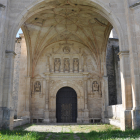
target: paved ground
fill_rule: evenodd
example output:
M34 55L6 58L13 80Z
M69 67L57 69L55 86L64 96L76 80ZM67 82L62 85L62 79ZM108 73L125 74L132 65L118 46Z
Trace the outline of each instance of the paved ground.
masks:
M50 132L46 135L46 139L44 140L86 140L86 138L80 133L87 133L93 131L100 131L101 125L94 125L93 127L93 124L89 125L85 125L69 124L71 125L67 124L63 125L64 124L56 124L52 125L54 124L49 125L37 124L33 124L33 125L23 128L28 131L46 132ZM104 128L103 124L102 126L102 130L105 129L106 129L106 127Z
M91 131L90 127L93 125L74 125L76 124L66 125L61 124L57 125L59 124L55 125L45 125L38 124L30 126L26 128L25 129L25 130L30 131L45 132L50 132L48 135L47 133L46 140L60 140L58 139L67 140L73 139L76 140L86 140L83 135L82 138L82 139L76 133L80 133L82 132L86 133Z

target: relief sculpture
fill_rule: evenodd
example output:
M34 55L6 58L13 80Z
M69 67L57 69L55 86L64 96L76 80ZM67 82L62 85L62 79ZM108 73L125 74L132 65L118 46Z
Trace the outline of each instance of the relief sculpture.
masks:
M59 58L56 58L55 61L55 72L59 72L60 71L60 67L61 63Z
M70 53L70 48L67 46L66 45L63 49L63 52L66 54Z
M69 72L70 67L69 60L67 57L65 60L64 58L64 70L65 72Z
M41 92L41 85L40 81L36 81L34 85L34 92Z
M74 72L78 72L79 70L79 60L78 59L74 59L73 62Z
M98 91L99 91L99 83L98 85L97 81L94 81L92 85L93 92Z

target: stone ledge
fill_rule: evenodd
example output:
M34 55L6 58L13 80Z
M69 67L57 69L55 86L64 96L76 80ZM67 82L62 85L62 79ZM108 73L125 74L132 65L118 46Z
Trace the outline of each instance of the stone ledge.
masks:
M27 124L31 123L30 122L30 119L29 118L25 118L23 119L14 119L13 126L13 128Z
M17 54L15 52L10 50L6 50L5 53L11 53L15 55Z
M0 7L4 8L7 7L2 4L0 4Z
M113 125L118 127L121 128L121 124L120 120L115 119L111 118L105 118L105 123Z
M134 4L129 7L130 8L134 8L140 5L140 2L138 2Z

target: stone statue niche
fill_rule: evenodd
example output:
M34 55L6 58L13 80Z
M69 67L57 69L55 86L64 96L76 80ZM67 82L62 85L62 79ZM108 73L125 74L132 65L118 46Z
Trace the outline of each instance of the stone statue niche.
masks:
M99 83L98 85L97 81L94 81L92 85L92 88L93 92L99 92Z
M34 92L41 92L41 85L40 81L36 81L34 85Z
M70 62L68 58L65 58L64 61L64 69L65 73L68 73L70 69Z
M60 58L55 58L54 66L55 68L55 72L58 73L60 72L60 68L61 62Z
M79 59L75 58L73 60L73 67L74 73L78 73L79 69Z

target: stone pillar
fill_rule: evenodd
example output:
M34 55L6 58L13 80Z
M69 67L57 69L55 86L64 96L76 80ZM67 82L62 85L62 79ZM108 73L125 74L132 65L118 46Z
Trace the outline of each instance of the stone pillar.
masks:
M45 93L45 108L44 111L45 109L44 116L44 121L45 123L49 123L50 122L49 115L49 74L51 73L45 73L46 77L47 78L43 80L43 93Z
M132 92L131 85L130 68L130 64L129 51L123 51L119 53L120 59L120 65L121 79L122 95L122 106L123 106L121 114L121 128L122 130L126 130L128 128L132 128L132 117L131 113L132 107Z
M79 62L79 72L82 72L82 57L80 53Z
M107 112L107 108L109 105L109 99L108 94L109 96L108 89L108 77L106 76L104 76L102 80L102 122L105 123L105 118L109 117L108 116Z
M25 111L24 115L29 118L30 118L30 104L31 90L31 78L30 77L26 77L26 84L27 84L26 88L25 101L26 105L25 103Z
M64 71L64 59L65 58L61 57L61 73L65 72Z
M13 93L12 94L13 88L13 76L14 64L14 60L15 52L11 51L8 51L7 49L5 56L5 70L4 74L3 87L3 100L2 104L3 104L2 110L3 114L3 118L1 124L2 126L1 127L5 129L13 129L13 121L14 115L13 106L13 102L12 98L13 99L12 95Z
M87 82L88 78L87 80L88 73L83 73L84 77L84 121L83 119L84 123L89 123L89 112L87 104L88 100L88 95L87 86Z
M74 58L70 57L70 73L73 73L73 59Z
M52 54L51 59L51 65L52 63L51 68L51 72L54 73L54 56Z
M0 27L0 107L2 107L3 93L2 89L4 88L2 88L3 84L3 70L4 72L3 67L3 62L5 61L2 61L4 57L4 55L3 51L5 50L3 46L4 36L5 32L4 31L5 15L6 13L5 6L1 4L0 7L0 20L1 18ZM1 125L1 121L0 123Z
M5 49L4 46L3 41L4 43L5 34L4 29L4 25L6 21L5 14L6 16L6 13L5 6L1 4L0 7L0 20L1 18L0 25L0 130L3 126L3 82L4 68L3 69L4 65L4 56L5 54L3 53ZM6 4L8 2L5 0Z
M47 62L46 66L47 68L47 72L50 72L50 58L49 60L50 56L51 55L47 55Z

